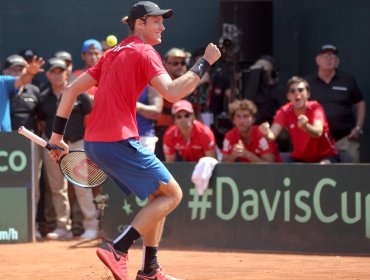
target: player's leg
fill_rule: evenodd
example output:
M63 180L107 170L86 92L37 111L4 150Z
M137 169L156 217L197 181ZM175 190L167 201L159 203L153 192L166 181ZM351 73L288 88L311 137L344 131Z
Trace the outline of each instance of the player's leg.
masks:
M143 235L143 254L142 265L141 270L138 271L136 279L138 280L143 279L162 279L175 280L175 278L165 273L159 263L158 264L157 255L159 245L162 235L165 221L165 217L164 217L157 222L154 227L153 227ZM151 200L148 205L155 203L154 208L162 206L158 203L158 199L164 195L161 191L167 192L168 188L170 188L173 190L180 190L181 194L175 194L182 196L182 192L177 183L174 179L170 179L172 180L166 185L161 185L158 191L151 196ZM135 221L139 217L135 217L133 224L134 225ZM153 210L153 204L152 207L148 210ZM169 214L167 212L166 216ZM175 207L178 205L177 203Z

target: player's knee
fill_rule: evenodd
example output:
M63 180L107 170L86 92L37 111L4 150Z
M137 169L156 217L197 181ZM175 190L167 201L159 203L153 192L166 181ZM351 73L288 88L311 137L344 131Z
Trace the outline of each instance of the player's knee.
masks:
M179 187L178 186L178 190L177 190L175 195L174 198L175 207L177 207L180 203L182 199L183 195L182 189Z

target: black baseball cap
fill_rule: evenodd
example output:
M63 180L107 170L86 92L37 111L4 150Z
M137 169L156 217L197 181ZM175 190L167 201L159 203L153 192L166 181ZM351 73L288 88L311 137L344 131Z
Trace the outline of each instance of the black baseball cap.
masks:
M54 58L49 59L46 67L48 72L56 68L60 68L64 70L68 69L67 68L67 66L64 60L60 58L56 57L52 57Z
M328 52L332 52L337 55L338 55L339 52L338 51L337 47L332 44L326 44L322 45L320 50L319 53L320 54L322 54Z
M14 54L16 55L12 55L8 57L7 57L4 63L4 69L6 69L17 66L21 66L25 67L27 64L26 60L22 57L22 56Z
M131 9L130 13L128 17L128 20L133 21L142 18L146 16L163 16L163 18L168 18L172 16L173 14L173 10L171 9L160 9L160 7L156 4L150 1L141 1L134 4L131 8Z

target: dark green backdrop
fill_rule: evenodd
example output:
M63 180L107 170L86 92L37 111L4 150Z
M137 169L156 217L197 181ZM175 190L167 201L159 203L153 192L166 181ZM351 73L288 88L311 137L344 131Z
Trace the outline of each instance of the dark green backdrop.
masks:
M176 16L166 21L166 30L163 36L163 43L156 48L162 54L172 46L182 47L191 51L210 42L217 42L220 35L221 25L220 18L225 18L220 6L220 2L234 4L244 2L262 3L273 2L273 47L273 52L280 66L283 81L295 74L305 75L315 70L314 57L320 45L327 42L335 43L340 48L341 69L354 75L365 95L366 100L369 105L370 79L367 78L370 61L369 51L370 0L270 0L266 1L188 0L157 1L162 8L172 7ZM47 1L39 0L0 0L0 62L4 61L5 57L26 47L30 47L48 59L56 50L65 49L73 53L76 67L80 67L79 53L81 44L85 39L92 37L102 39L111 34L115 34L120 40L127 35L126 27L120 23L120 19L127 14L134 1L114 0L77 1L67 0L63 1L51 0ZM362 161L370 162L370 113L367 118L362 141ZM235 23L240 23L241 19L248 17L248 12L242 9L235 9L234 14ZM244 34L252 34L257 27L246 23ZM249 40L251 44L242 48L259 47ZM271 20L268 13L266 20Z

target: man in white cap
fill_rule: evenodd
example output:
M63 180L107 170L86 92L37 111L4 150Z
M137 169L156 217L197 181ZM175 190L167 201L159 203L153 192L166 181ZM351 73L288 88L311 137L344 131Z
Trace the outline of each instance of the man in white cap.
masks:
M0 76L0 131L8 132L12 131L11 127L10 106L10 96L13 94L17 94L20 88L25 85L31 82L32 78L38 73L43 71L42 68L44 61L41 57L37 58L35 55L29 64L20 56L14 55L7 58L6 62L4 63L4 67L6 70L10 66L14 67L17 66L25 67L25 71L23 71L19 76L1 75Z

